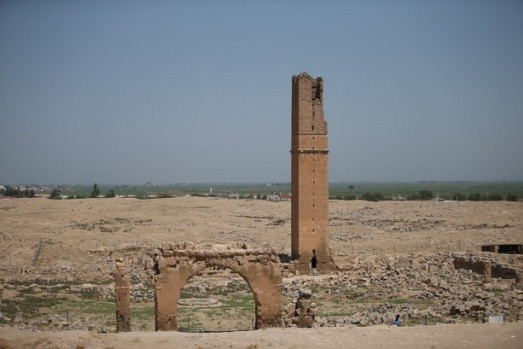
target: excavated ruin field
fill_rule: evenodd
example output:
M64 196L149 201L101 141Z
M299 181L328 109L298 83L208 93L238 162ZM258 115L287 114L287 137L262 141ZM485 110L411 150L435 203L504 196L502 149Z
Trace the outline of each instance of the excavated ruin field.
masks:
M365 329L372 336L397 337L388 325L395 314L400 314L404 324L418 330L402 329L435 340L434 344L447 342L447 348L463 333L486 333L496 326L506 326L491 334L523 336L523 291L515 286L514 279L493 279L491 284L484 285L482 275L454 267L455 258L491 259L493 263L519 270L523 267L523 256L479 253L480 244L523 243L523 202L464 202L414 201L400 202L330 201L330 236L332 252L340 270L336 274L317 276L284 274L283 292L285 308L294 301L300 288L311 288L318 309L317 326L322 328L271 330L272 344L246 332L211 334L225 343L230 337L232 347L304 347L296 336L331 336L328 327L337 327L336 336L361 336L362 341L352 344L364 348ZM156 248L164 242L190 241L207 244L245 243L253 247L270 246L283 256L290 254L290 201L276 202L193 197L179 197L168 199L88 199L55 201L43 198L0 200L0 327L0 345L29 345L47 347L56 342L71 343L64 339L74 330L89 331L95 347L119 347L113 337L95 337L115 330L114 284L111 276L114 256L124 256L130 269L132 289L132 326L135 331L154 330L152 259ZM223 270L207 269L203 274L193 277L183 290L179 310L179 330L192 332L237 331L253 329L254 301L246 282L236 274ZM144 332L118 338L130 347L160 338ZM219 347L212 341L192 336L193 342L186 342L186 346ZM482 324L492 315L503 315L507 325ZM21 336L18 330L43 331L44 335ZM463 330L446 330L458 327L460 323L474 323ZM470 334L470 345L481 337L477 334ZM243 336L253 340L236 342ZM294 337L282 334L300 332ZM513 336L504 343L510 347ZM49 331L61 333L44 336Z

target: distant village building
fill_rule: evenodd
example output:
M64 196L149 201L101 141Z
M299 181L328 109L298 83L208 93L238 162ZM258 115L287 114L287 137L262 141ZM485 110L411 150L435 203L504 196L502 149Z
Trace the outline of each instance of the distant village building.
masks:
M278 201L280 200L280 196L276 194L271 194L273 195L267 195L266 200L271 201Z
M227 193L227 198L230 199L239 199L240 197L241 196L237 193Z
M291 200L292 196L291 193L281 194L280 192L280 200Z
M406 201L406 198L401 196L402 195L396 195L396 197L393 193L392 200L395 201Z
M291 193L284 193L286 194L281 193L277 194L273 193L272 195L268 195L266 196L266 200L271 201L275 201L290 200L291 198Z

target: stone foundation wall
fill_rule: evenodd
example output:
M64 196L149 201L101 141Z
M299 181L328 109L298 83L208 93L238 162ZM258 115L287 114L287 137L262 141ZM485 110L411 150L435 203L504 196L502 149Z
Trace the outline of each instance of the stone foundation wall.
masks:
M507 254L523 254L523 245L521 244L499 244L495 245L482 245L481 247L481 251L486 252L491 252Z
M454 267L457 269L463 269L470 270L478 274L483 275L489 263L491 267L491 272L490 276L494 278L511 279L517 279L519 274L520 276L523 271L519 268L501 263L500 262L492 261L485 256L477 255L454 255Z

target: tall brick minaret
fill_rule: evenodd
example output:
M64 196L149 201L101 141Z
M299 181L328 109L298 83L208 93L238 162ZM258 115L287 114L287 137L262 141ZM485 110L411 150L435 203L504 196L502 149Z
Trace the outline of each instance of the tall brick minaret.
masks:
M329 242L328 187L328 155L327 124L324 119L323 110L323 81L321 77L314 79L305 72L292 77L292 145L291 154L292 162L291 175L292 179L291 186L292 197L291 212L291 234L292 238L291 251L292 259L297 262L297 270L302 273L310 271L314 255L317 263L317 271L322 272L330 271L335 267L330 253Z

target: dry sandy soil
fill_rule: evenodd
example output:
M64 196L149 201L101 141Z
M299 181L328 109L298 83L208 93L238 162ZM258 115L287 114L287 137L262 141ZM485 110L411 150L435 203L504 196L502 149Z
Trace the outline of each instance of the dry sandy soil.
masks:
M33 199L0 200L0 238L1 244L0 265L27 266L31 264L39 240L43 239L45 243L38 266L79 266L91 263L93 257L131 245L157 247L163 242L190 241L208 243L246 242L256 247L267 243L279 252L290 253L290 201L274 202L255 200L232 200L213 198L180 197L169 199L140 200L136 199L88 199L55 201L43 198ZM394 253L478 250L480 244L506 242L521 242L523 227L523 202L458 202L418 201L396 202L334 201L330 202L331 247L336 261L341 265L347 257Z
M3 281L24 278L24 269L38 272L39 268L77 268L94 265L96 261L107 260L114 254L135 249L152 250L163 242L193 241L203 243L245 242L256 248L267 243L279 252L290 253L290 202L273 202L250 200L232 200L212 198L180 197L169 199L140 200L136 199L88 199L55 201L43 198L33 199L0 200L0 268ZM331 246L337 265L344 265L355 257L359 258L416 252L478 251L480 244L507 242L523 243L523 202L398 202L330 201ZM277 329L249 332L210 333L206 334L136 332L125 334L101 334L71 331L51 333L29 333L6 327L0 327L0 347L37 347L136 348L146 347L233 348L329 348L344 347L373 348L380 346L410 348L473 348L523 348L523 324L519 322L500 325L444 325L395 328L384 326L338 328L294 329ZM39 241L43 242L38 259L34 260Z
M379 348L400 348L404 349L425 348L441 349L446 348L472 348L476 349L497 348L522 348L523 338L523 326L518 322L499 325L480 324L444 325L408 327L396 327L381 325L366 327L340 328L286 329L273 329L243 332L230 332L199 334L176 332L135 332L115 334L100 334L77 331L46 333L30 333L0 327L0 348L95 348L153 348L157 349L170 348L229 348L233 349L278 348L300 349L315 348L360 348L364 349Z

